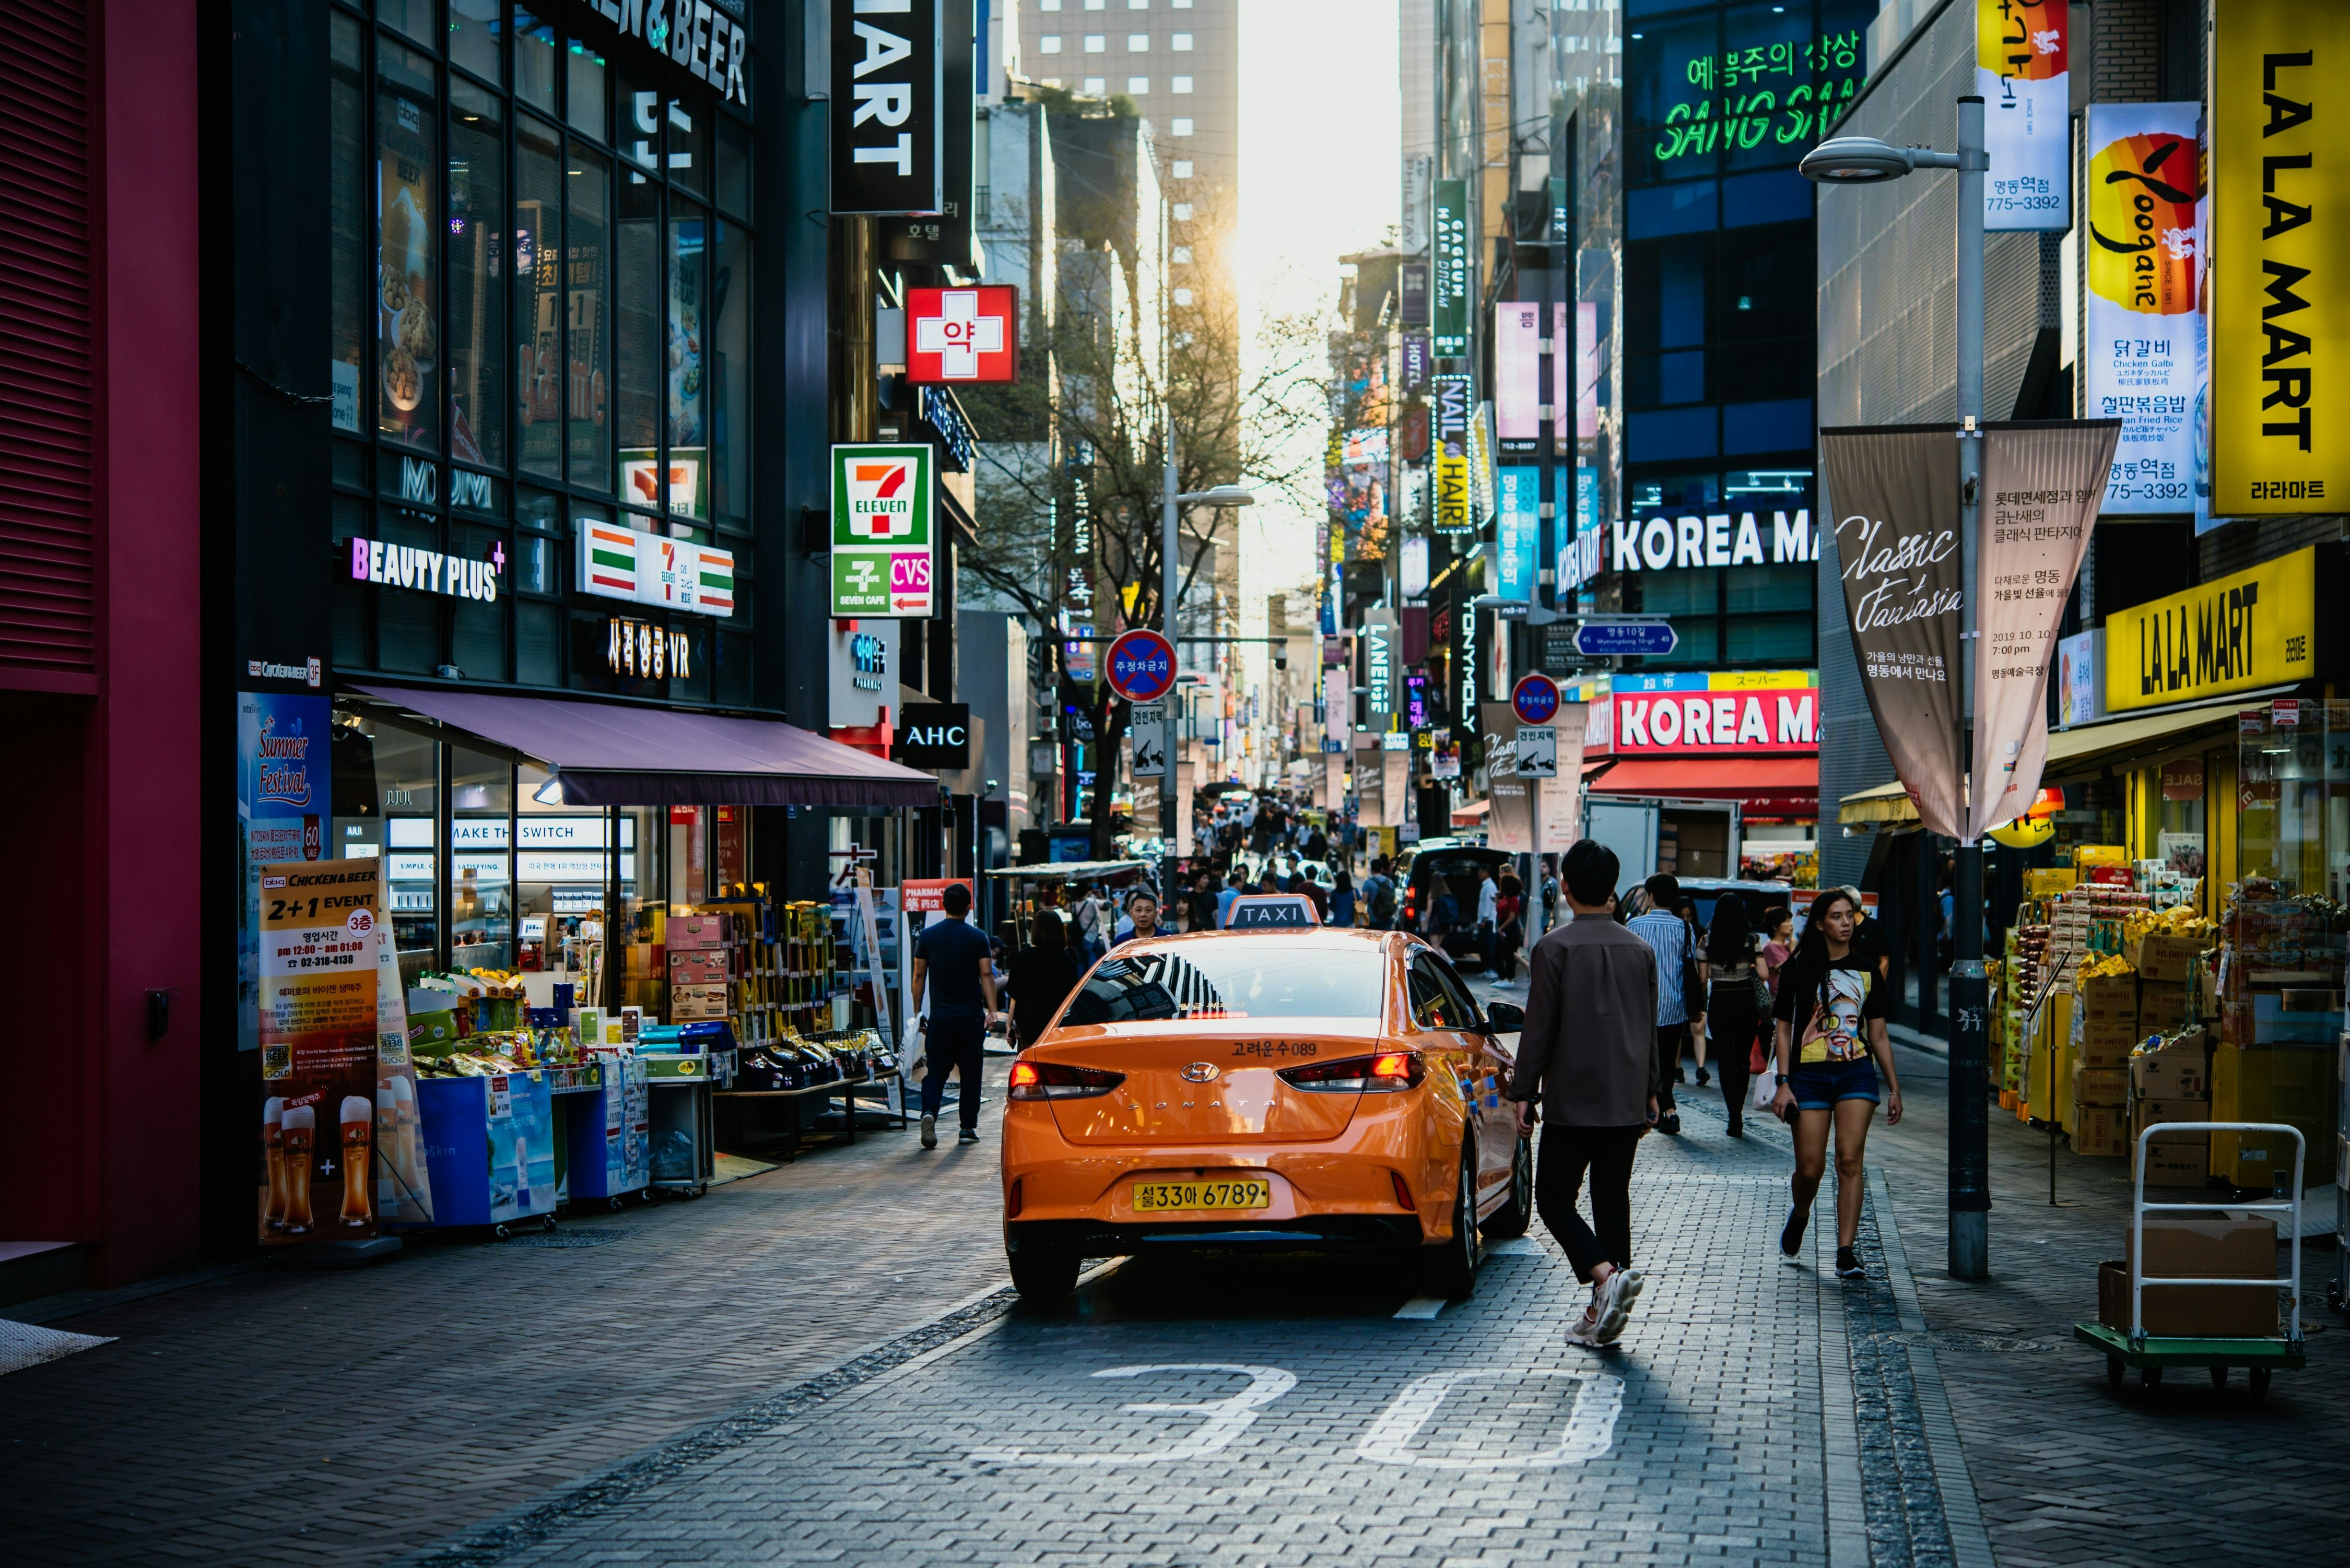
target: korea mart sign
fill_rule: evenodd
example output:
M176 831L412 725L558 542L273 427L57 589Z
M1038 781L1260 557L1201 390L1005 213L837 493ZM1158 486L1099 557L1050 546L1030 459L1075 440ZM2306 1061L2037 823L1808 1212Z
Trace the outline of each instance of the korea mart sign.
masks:
M2210 87L2210 512L2216 515L2332 512L2350 488L2350 400L2338 368L2350 358L2350 306L2341 277L2350 260L2350 8L2300 0L2230 0L2212 11ZM2108 641L2109 668L2118 679L2132 668Z
M832 615L837 618L866 617L926 619L936 608L932 579L934 457L930 446L914 444L836 445L832 450Z
M2340 558L2334 551L2314 546L2179 593L2107 615L2105 625L2106 709L2107 714L2174 704L2328 675L2338 661L2318 622L2318 604L2340 605Z

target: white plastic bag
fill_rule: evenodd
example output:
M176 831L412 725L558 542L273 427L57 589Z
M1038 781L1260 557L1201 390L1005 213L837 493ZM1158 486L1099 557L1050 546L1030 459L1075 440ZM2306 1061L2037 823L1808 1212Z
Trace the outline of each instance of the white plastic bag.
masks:
M1781 1081L1774 1065L1752 1075L1750 1100L1751 1108L1755 1112L1765 1113L1771 1110Z

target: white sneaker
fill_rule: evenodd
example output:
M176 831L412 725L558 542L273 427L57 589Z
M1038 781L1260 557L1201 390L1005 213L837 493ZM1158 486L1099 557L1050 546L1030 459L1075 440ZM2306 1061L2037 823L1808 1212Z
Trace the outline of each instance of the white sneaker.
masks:
M1622 1333L1627 1320L1626 1303L1626 1271L1617 1270L1595 1292L1591 1309L1596 1319L1595 1335L1596 1342L1603 1345L1613 1343Z
M936 1126L936 1117L931 1115L925 1115L920 1117L920 1135L921 1147L926 1149L935 1148L937 1145Z
M1600 1348L1604 1342L1599 1338L1599 1323L1586 1313L1578 1316L1569 1324L1565 1336L1568 1345L1591 1349Z
M1644 1272L1636 1267L1617 1270L1614 1277L1622 1281L1621 1304L1627 1314L1645 1288L1646 1279Z

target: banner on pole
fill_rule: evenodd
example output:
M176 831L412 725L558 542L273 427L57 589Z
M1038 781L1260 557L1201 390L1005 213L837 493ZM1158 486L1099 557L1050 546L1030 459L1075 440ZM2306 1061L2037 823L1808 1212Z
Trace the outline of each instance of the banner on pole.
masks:
M2023 815L2039 791L2048 743L2046 689L2061 625L2124 426L2118 419L1989 426L1985 431L1976 569L1976 643L1973 666L1974 763L1965 836L1978 839L1992 826Z
M1984 184L1986 230L2065 230L2070 228L2069 0L1977 0L1977 91L1984 99L1984 132L1990 164Z
M2085 316L2080 353L2085 368L2085 410L2092 417L2121 420L2121 433L2100 510L2106 514L2185 514L2194 509L2196 423L2202 400L2202 317L2197 306L2202 265L2196 243L2199 103L2090 104L2085 118L2085 149L2088 160Z
M1960 837L1962 815L1958 691L1963 594L1957 441L1950 425L1827 428L1820 432L1820 460L1856 661L1877 730L1898 774L1928 831Z

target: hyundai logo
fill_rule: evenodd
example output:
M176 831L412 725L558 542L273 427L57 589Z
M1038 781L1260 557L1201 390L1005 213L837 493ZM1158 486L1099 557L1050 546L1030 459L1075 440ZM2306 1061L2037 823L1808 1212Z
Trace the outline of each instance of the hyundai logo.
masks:
M1220 1075L1220 1070L1214 1064L1206 1062L1196 1062L1183 1067L1180 1075L1184 1080L1193 1083L1204 1083L1214 1079Z

